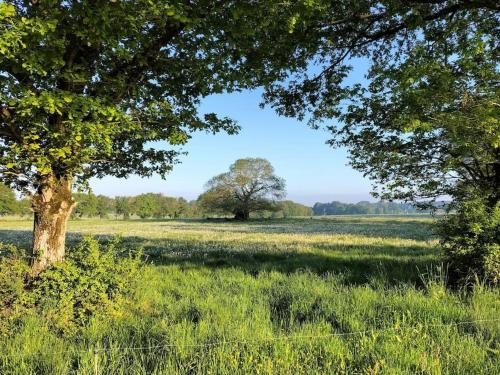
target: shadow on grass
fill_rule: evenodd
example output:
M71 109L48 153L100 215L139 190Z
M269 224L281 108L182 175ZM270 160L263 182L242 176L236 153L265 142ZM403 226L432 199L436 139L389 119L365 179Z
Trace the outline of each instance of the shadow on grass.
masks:
M422 240L428 240L433 235L432 222L409 218L404 221L382 217L373 219L341 217L342 218L315 219L279 219L271 220L267 219L251 220L246 222L217 220L219 221L194 219L186 220L172 220L165 224L165 228L183 231L194 230L189 224L197 224L197 230L202 229L223 232L246 233L287 233L302 234L306 233L315 234L339 234L360 235L372 237L379 237ZM154 222L161 226L161 221Z
M436 249L422 246L405 246L370 244L341 244L320 242L296 243L253 242L209 241L158 239L132 236L122 238L122 247L125 251L143 248L149 262L159 266L177 265L182 269L206 268L211 270L232 268L239 269L255 277L262 272L275 271L289 274L299 271L306 271L321 275L332 273L341 274L345 284L364 284L376 281L388 286L400 283L411 283L418 286L421 282L420 275L430 268L438 264L440 260ZM0 230L0 241L15 244L21 248L27 249L31 242L31 232L25 231ZM68 233L68 252L83 236L77 233ZM95 235L102 241L108 241L112 235Z
M125 239L130 246L143 244L146 252L154 263L160 265L177 265L184 269L190 269L202 267L212 269L236 268L255 276L264 271L275 271L289 274L299 271L308 271L320 275L331 273L341 273L346 284L362 284L376 280L385 284L404 283L421 284L420 274L439 263L439 257L436 249L422 246L408 247L391 245L367 244L342 244L318 242L281 244L260 242L249 242L239 243L236 249L234 244L223 242L207 242L163 240L151 240L130 237Z
M427 257L408 259L399 259L376 256L372 257L347 257L329 256L324 254L304 253L280 253L258 252L247 253L237 252L223 252L218 251L202 254L195 254L188 257L164 256L151 258L156 265L177 265L182 269L206 268L211 269L236 268L255 276L262 272L274 271L289 274L299 271L308 271L318 275L335 274L342 274L344 283L357 285L369 283L375 281L390 285L405 283L420 284L420 274L438 263L436 259Z

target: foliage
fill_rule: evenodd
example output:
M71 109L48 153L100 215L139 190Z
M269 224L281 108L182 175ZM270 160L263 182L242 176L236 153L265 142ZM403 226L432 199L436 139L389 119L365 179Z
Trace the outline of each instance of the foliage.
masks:
M156 204L157 203L156 194L152 193L148 193L146 194L142 194L134 198L134 210L137 215L141 218L149 218L154 216L155 212L158 208Z
M91 192L86 193L74 193L74 198L78 204L73 212L74 216L83 217L83 216L92 217L97 216L98 210L98 201L96 196Z
M176 218L180 216L186 208L187 201L184 198L167 197L161 194L156 195L157 206L153 214L154 218Z
M471 283L477 279L494 284L500 284L500 203L491 211L484 199L478 198L473 200L462 202L457 206L455 211L440 220L438 231L447 256L450 277L453 282Z
M197 200L189 201L181 197L171 197L156 193L147 193L136 196L118 196L114 198L103 195L96 196L91 192L86 193L76 192L73 196L78 203L76 208L73 212L73 217L81 218L85 217L89 218L98 217L105 219L111 215L116 216L120 216L127 220L134 214L142 218L154 218L158 219L171 218L201 218L211 213L205 211ZM312 215L311 208L292 201L280 201L277 205L272 207L272 211L260 211L255 217L271 217L275 218L282 217L307 216ZM24 216L32 214L30 207L30 202L28 198L24 198L15 202L15 211L9 211L10 214Z
M167 197L162 194L146 193L134 197L132 201L132 211L141 218L173 218L179 217L186 209L187 205L187 201L183 198Z
M500 77L494 55L495 48L493 41L481 41L480 35L471 36L457 49L448 51L448 55L441 49L417 48L402 66L380 69L373 73L374 77L370 89L369 98L360 99L358 107L345 117L347 125L339 134L344 134L352 149L353 165L360 170L366 171L387 190L381 196L403 199L435 199L447 195L456 200L466 200L473 187L472 196L479 193L489 197L491 207L500 199L499 182L499 127L500 110L496 103L500 93L495 83Z
M107 218L110 213L115 210L115 204L114 199L103 195L99 195L95 198L97 198L97 215L101 218Z
M123 297L133 289L133 281L137 274L140 264L141 252L134 254L122 254L118 248L119 241L115 240L104 246L100 245L95 239L87 238L68 253L67 260L63 263L57 264L39 275L32 285L36 305L45 313L54 314L54 325L60 330L70 330L86 324L91 316L104 313Z
M83 193L79 192L73 194L76 201L77 205L73 212L74 215L78 217L94 217L107 218L110 213L115 212L116 208L115 199L102 195L96 196L91 190L87 193Z
M14 192L9 187L5 185L0 183L0 216L3 215L12 214L16 213L16 197Z
M197 200L191 200L193 201L189 201L185 207L183 217L192 218L198 218L203 217L205 213Z
M14 191L4 184L0 183L0 216L5 215L18 215L23 216L32 214L31 207L31 203L29 198L24 197L18 200Z
M95 239L87 237L68 252L67 260L63 263L59 263L46 270L33 279L29 279L29 266L23 257L15 257L20 252L14 247L10 247L7 255L0 255L0 314L12 321L25 314L36 311L45 319L50 321L52 329L68 334L79 330L90 322L92 317L97 315L101 317L110 316L118 312L125 297L135 288L134 284L140 269L142 251L131 255L118 249L119 241L114 240L105 245L100 245ZM2 325L2 329L8 328L9 321L5 321L8 326Z
M339 125L327 124L335 138L331 140L331 145L346 146L351 150L352 165L379 183L382 198L427 199L448 195L457 198L465 186L471 186L494 197L498 194L499 170L498 150L499 146L498 65L498 5L494 2L399 2L394 1L364 2L345 1L333 3L319 1L311 5L311 11L298 16L305 33L309 33L310 43L297 48L314 48L320 68L318 74L307 75L307 66L301 66L295 80L288 81L288 86L274 86L269 89L267 100L277 106L279 113L301 117L310 111L313 122L334 118L341 120ZM367 83L356 82L349 84L346 80L353 64L361 59L368 65Z
M256 86L280 75L268 69L268 47L280 37L280 30L286 35L287 25L275 18L279 13L286 17L287 9L268 1L256 4L252 1L230 2L224 5L205 0L195 2L177 1L99 1L98 5L86 2L64 2L44 0L33 2L12 0L1 3L0 22L0 160L2 180L21 189L35 188L50 176L69 179L75 176L81 185L90 178L108 175L123 177L133 173L146 177L156 172L163 176L172 168L179 151L161 149L151 146L154 141L165 141L172 145L184 145L194 130L235 133L239 128L232 120L210 113L199 115L197 109L200 98L211 94ZM273 59L284 68L287 64L287 56L294 51L292 46L274 51ZM272 38L268 31L272 29L278 31Z
M132 212L132 205L131 198L129 197L120 196L115 198L115 213L118 215L122 215L124 220L128 220L129 219Z
M31 206L31 202L29 198L25 197L20 199L17 202L17 207L16 214L22 216L31 216L33 213Z
M325 124L334 137L328 142L333 146L347 147L350 151L351 165L374 181L375 195L383 199L398 199L431 208L435 200L451 198L465 212L477 196L484 197L488 215L494 215L494 208L500 200L500 92L499 47L500 9L497 1L354 1L346 0L337 2L321 1L310 3L309 11L298 15L297 24L310 39L309 43L297 44L297 49L310 51L309 57L289 73L283 84L275 84L268 87L266 98L281 114L303 118L309 113L313 127ZM365 73L366 82L348 80L354 64ZM475 266L479 259L471 260L471 272L483 272ZM316 69L308 70L313 63Z
M98 313L80 330L62 334L51 325L52 316L23 314L0 339L0 372L7 375L37 373L57 374L74 373L94 373L96 347L98 371L106 374L123 373L172 374L181 373L254 374L329 374L346 373L433 374L446 373L462 375L474 374L497 375L499 366L500 310L498 289L477 285L467 293L446 289L438 242L432 236L431 217L365 217L360 216L240 222L236 221L219 222L180 220L167 222L90 220L73 222L72 231L100 234L131 233L122 244L135 247L138 241L144 245L150 261L142 267L133 295L124 309L110 316ZM1 239L28 241L22 233L31 224L27 221L1 219Z
M269 66L270 58L283 68L287 67L287 58L294 50L292 46L269 53L269 48L287 29L287 25L274 16L286 16L287 10L274 2L234 1L220 3L206 0L192 2L183 0L77 1L40 0L36 1L7 0L0 3L0 181L31 196L35 218L32 252L37 255L33 267L34 272L40 271L65 254L64 236L68 219L76 204L72 196L72 185L85 188L92 177L100 178L108 175L123 178L133 174L145 177L155 174L165 177L183 152L180 146L184 145L195 131L236 133L240 127L232 120L212 113L199 114L198 107L201 99L209 95L256 87L281 75Z
M285 195L285 180L274 175L274 169L271 164L267 160L260 158L247 158L245 159L239 159L232 164L227 172L214 177L206 183L206 192L199 197L199 202L204 209L210 212L232 213L236 218L245 220L249 218L250 212L261 211L278 211L280 207L276 205L275 200L279 199Z
M313 212L311 208L301 204L288 200L279 202L279 211L284 218L290 217L311 216Z
M2 322L19 316L23 311L24 305L29 303L29 298L25 290L27 277L29 270L28 262L20 256L22 255L14 245L9 244L0 243L0 335L7 330L7 325Z

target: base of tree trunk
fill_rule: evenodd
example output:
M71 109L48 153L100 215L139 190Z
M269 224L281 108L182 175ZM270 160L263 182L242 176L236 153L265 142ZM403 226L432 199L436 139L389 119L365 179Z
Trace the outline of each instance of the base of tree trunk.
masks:
M249 220L249 214L251 214L247 211L239 211L235 213L235 220L243 220L241 221Z

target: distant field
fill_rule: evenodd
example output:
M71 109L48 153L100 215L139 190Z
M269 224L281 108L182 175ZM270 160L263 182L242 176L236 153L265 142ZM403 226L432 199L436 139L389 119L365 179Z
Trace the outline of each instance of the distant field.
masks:
M143 247L148 256L141 284L128 308L111 320L94 319L83 332L73 335L59 335L47 329L47 323L29 317L20 322L16 331L0 339L0 373L92 374L95 370L94 347L107 349L98 353L98 371L102 374L170 374L174 373L247 374L383 373L396 374L499 374L500 367L500 309L499 291L477 286L473 293L451 292L442 287L446 272L442 269L437 240L432 236L432 220L427 216L379 217L329 217L252 221L247 223L199 220L141 221L83 220L70 222L69 244L75 244L82 235L93 235L103 239L116 235L123 237L123 245L132 249ZM28 248L32 224L26 220L0 218L0 241Z

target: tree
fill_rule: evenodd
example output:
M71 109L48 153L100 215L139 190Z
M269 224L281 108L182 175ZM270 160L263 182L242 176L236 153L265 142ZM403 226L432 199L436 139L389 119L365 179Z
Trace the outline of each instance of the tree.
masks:
M74 214L79 217L87 216L88 217L93 217L97 216L98 212L98 201L96 196L91 192L85 193L76 193L72 196L76 203L76 207L74 210Z
M16 199L15 192L11 189L3 184L0 183L0 215L7 215L16 213Z
M183 212L184 217L192 218L201 217L202 217L204 213L200 206L199 208L199 203L197 200L193 200L188 202L187 203L184 207L186 208Z
M275 204L275 200L282 198L285 194L285 181L281 178L274 175L274 169L271 164L267 160L260 158L247 158L245 159L239 159L231 165L228 172L213 177L206 185L206 192L199 197L200 204L207 210L224 213L231 213L239 220L248 220L251 212L267 210L272 211L280 208Z
M288 201L283 201L279 203L280 210L284 218L291 217L310 216L314 214L312 208L292 201L286 200Z
M185 211L187 203L183 198L170 197L159 195L158 199L159 201L157 208L157 213L154 215L159 218L177 218Z
M179 197L176 202L175 209L173 216L175 218L188 215L189 208L189 204L185 198Z
M133 200L133 204L132 204L134 212L143 219L153 217L158 219L167 218L174 218L179 217L182 212L186 209L187 203L183 198L179 198L164 196L163 194L153 193L145 193L147 194L142 194L133 198L127 198ZM123 205L125 201L126 197L120 197L120 204Z
M329 123L328 128L334 137L329 144L349 148L352 165L374 181L377 186L376 195L386 199L401 199L431 208L439 198L450 197L454 201L448 208L457 210L463 221L450 216L450 230L456 235L442 236L443 242L456 273L464 275L472 271L492 280L476 262L454 262L454 254L470 253L470 259L481 253L482 264L500 264L500 246L497 236L478 236L479 226L489 233L500 232L497 216L500 198L500 98L498 60L500 45L500 2L487 0L427 1L345 1L336 2L322 1L310 3L309 11L298 14L296 24L309 39L303 44L295 42L298 50L311 52L306 61L290 63L296 67L286 79L267 88L266 100L282 114L302 118L309 114L312 126L336 118L337 123ZM352 68L352 62L361 60L368 64L367 83L345 81ZM306 68L313 60L321 66L311 75ZM483 207L481 215L465 212L478 205ZM298 59L307 54L297 52ZM457 225L461 222L465 225L460 230ZM478 218L477 226L473 225L474 218Z
M152 194L148 193L149 194L143 194L136 196L133 200L133 212L137 215L142 219L149 218L153 216L155 212L156 204L156 200Z
M85 186L89 178L109 175L125 177L132 173L145 176L157 173L164 177L176 161L177 151L154 148L151 142L164 141L172 145L181 145L187 142L191 132L198 130L235 133L239 127L231 120L211 113L200 116L196 109L201 97L216 93L254 87L277 78L279 74L270 69L270 55L276 65L286 66L294 47L277 49L271 53L271 46L283 36L287 36L288 25L277 15L289 13L286 8L272 1L162 1L158 0L104 1L7 0L0 3L0 180L30 196L35 218L33 246L33 274L37 274L54 262L63 260L67 221L76 204L72 194L73 185Z
M132 208L131 198L129 197L116 197L115 200L115 211L117 215L122 215L124 220L128 220L133 211Z
M97 214L101 219L108 218L109 213L113 211L115 207L115 204L114 199L103 195L99 195L96 197L97 201Z
M31 204L29 199L25 197L17 201L16 210L16 214L17 214L23 217L25 216L29 216L33 214L31 208Z

